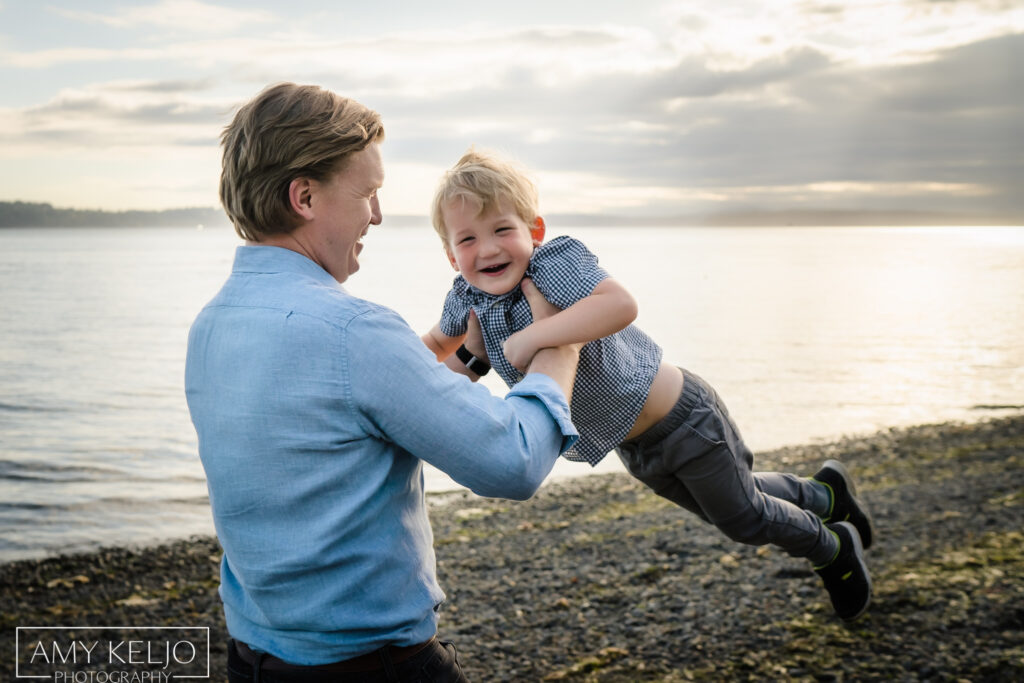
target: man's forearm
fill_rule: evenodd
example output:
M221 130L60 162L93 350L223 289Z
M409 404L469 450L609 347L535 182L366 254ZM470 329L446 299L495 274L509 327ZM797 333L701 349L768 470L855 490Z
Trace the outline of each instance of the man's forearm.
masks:
M579 347L576 344L542 349L535 354L527 373L542 373L553 379L561 389L566 398L567 402L571 402L579 357Z

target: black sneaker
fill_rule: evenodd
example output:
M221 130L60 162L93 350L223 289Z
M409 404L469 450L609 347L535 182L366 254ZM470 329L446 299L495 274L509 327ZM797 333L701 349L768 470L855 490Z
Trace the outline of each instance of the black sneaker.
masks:
M845 621L854 621L865 613L871 601L871 579L863 555L863 549L859 535L855 527L849 522L828 523L827 527L838 535L840 543L839 552L833 561L827 565L815 568L815 572L821 577L830 597L833 608L839 617Z
M870 548L873 542L874 530L873 522L868 512L856 497L856 490L852 479L841 462L831 459L826 461L820 470L811 479L827 486L832 494L832 510L823 519L825 523L847 521L856 527L864 549Z

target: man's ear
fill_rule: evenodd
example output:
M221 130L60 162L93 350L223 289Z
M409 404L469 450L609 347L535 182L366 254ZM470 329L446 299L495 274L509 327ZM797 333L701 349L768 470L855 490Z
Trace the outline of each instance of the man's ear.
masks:
M309 220L314 217L312 205L312 197L314 186L314 182L308 178L300 177L292 180L289 185L288 192L288 198L290 207L293 212L304 219Z
M446 254L454 270L457 272L459 271L459 267L453 254L450 249L446 245L445 250Z
M533 224L530 228L530 232L533 243L535 247L540 245L543 241L545 235L546 227L544 220L541 216L537 216L534 220Z

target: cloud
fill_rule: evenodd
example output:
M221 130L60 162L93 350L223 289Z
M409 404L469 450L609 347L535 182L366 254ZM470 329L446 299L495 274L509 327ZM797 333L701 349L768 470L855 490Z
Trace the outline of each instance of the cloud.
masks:
M146 44L107 48L64 47L0 51L0 65L36 70L86 62L116 65L156 62L206 72L215 68L262 81L286 80L342 79L363 88L415 95L427 95L488 85L510 69L527 69L552 86L564 78L576 79L593 73L641 71L671 61L651 32L630 27L535 27L469 31L446 30L427 33L385 32L356 37L336 37L278 22L268 31L233 35L229 32L214 38L191 36L187 39L151 39Z
M1012 187L1022 185L1024 87L1019 66L1024 58L1024 16L1013 4L901 2L797 3L675 3L662 25L474 25L453 23L443 30L362 32L355 39L322 30L333 22L325 15L288 24L283 16L262 31L234 32L244 22L265 22L264 13L230 10L219 19L230 28L211 38L196 32L178 40L156 35L126 48L52 48L0 54L0 64L21 71L55 69L67 61L110 77L57 92L41 103L0 111L0 140L9 149L57 154L66 146L144 150L149 145L216 148L216 136L236 106L270 82L282 80L319 83L381 111L388 131L389 160L419 182L449 166L470 143L499 148L521 158L576 208L645 207L676 212L732 203L866 202L874 192L882 203L1022 205ZM197 2L165 3L74 17L115 27L182 29L219 8ZM174 5L178 18L161 24L155 14ZM127 63L134 78L115 77Z
M159 49L80 48L52 48L32 51L18 51L6 50L0 51L0 65L17 69L26 69L41 70L67 64L78 64L87 62L159 60L163 58Z
M34 150L39 153L53 153L69 148L108 149L112 147L147 147L155 145L194 145L197 138L215 146L218 132L231 108L230 101L206 100L194 95L208 90L208 80L137 81L128 80L63 90L48 102L18 110L0 110L0 141L11 151Z
M220 33L227 29L234 29L246 25L274 22L275 17L272 13L261 10L247 9L234 9L193 0L162 0L155 4L138 7L122 7L110 13L101 13L52 7L53 12L66 18L86 23L98 23L120 29L135 29L145 27L153 27L201 33Z
M685 0L671 4L665 11L665 22L677 28L671 40L680 54L700 55L713 65L739 67L787 49L808 47L826 54L831 61L857 67L917 63L930 60L938 52L995 36L1024 32L1024 5L1000 0L968 0L945 2L932 2L928 0L852 0L845 2L806 0L799 2L733 2L710 5L699 0Z
M210 77L193 79L145 80L128 80L108 83L106 87L112 91L147 93L191 93L209 91L216 85L216 80Z
M1024 56L1024 33L994 38L949 50L933 62L911 67L893 69L890 88L884 103L894 110L934 113L979 113L1005 109L1018 110L1024 100L1024 71L1021 67Z
M511 150L542 173L563 174L586 168L608 205L617 204L625 188L644 198L674 195L683 207L718 201L776 203L817 201L843 204L862 204L875 193L881 205L905 202L950 208L970 204L992 208L1022 207L1016 189L1024 185L1024 85L1018 64L1024 63L1024 35L1011 35L938 52L929 61L865 66L834 63L812 49L797 50L751 63L747 68L712 70L691 56L666 69L582 79L552 87L526 69L488 87L415 102L412 139L390 138L406 152L448 166L469 142ZM384 115L404 109L400 98L381 98ZM677 187L675 194L657 188Z

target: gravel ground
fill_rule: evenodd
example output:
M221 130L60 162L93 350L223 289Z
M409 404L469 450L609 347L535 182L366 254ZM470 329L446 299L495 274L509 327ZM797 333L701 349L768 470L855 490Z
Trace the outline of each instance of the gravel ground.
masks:
M440 581L448 596L441 615L440 637L456 642L466 672L473 681L689 681L775 680L784 681L1021 681L1024 672L1024 415L970 424L929 425L826 444L786 448L759 455L756 467L812 474L828 456L846 462L875 518L878 536L868 555L876 595L867 616L849 626L835 619L819 580L804 562L773 549L741 546L622 474L598 475L548 484L528 503L489 500L462 493L431 497ZM15 626L73 625L182 625L211 627L213 680L224 680L224 625L217 594L219 548L214 538L198 538L145 550L103 549L94 553L0 565L0 678L14 680L13 645Z

